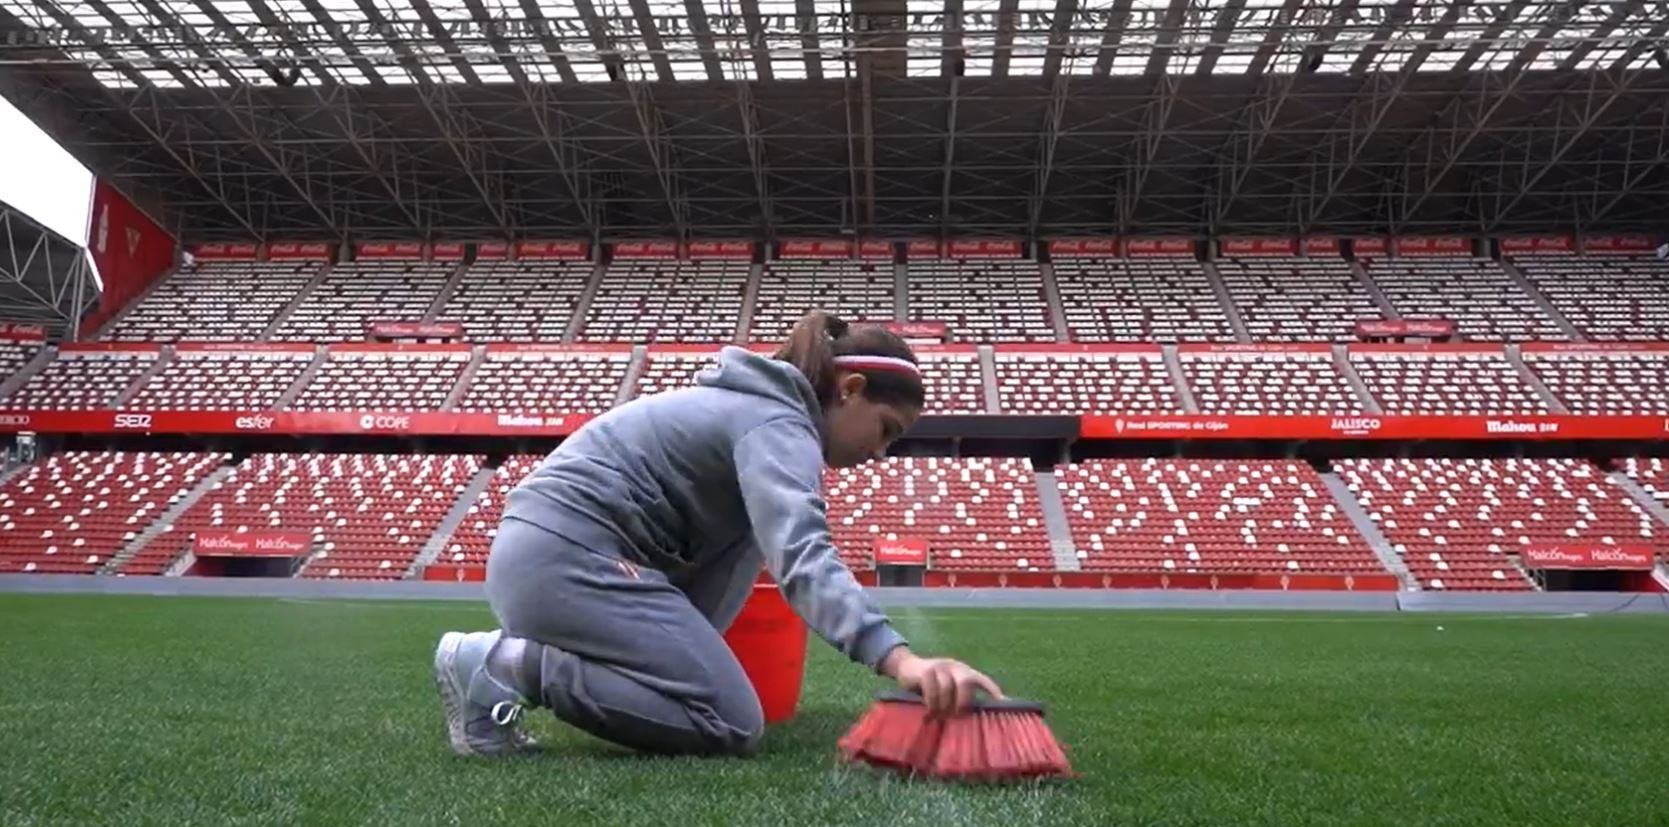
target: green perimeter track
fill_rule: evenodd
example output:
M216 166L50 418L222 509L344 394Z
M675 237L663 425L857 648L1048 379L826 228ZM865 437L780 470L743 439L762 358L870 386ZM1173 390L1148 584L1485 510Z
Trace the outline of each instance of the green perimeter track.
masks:
M1130 824L1295 825L1305 824L1640 825L1669 824L1669 617L1543 617L958 610L902 610L896 619L919 648L956 654L991 672L1011 694L1043 701L1082 778L1048 786L998 789L903 783L836 766L833 745L883 684L815 639L800 717L769 732L763 756L750 761L641 758L565 728L544 712L532 717L548 748L538 756L501 762L459 759L449 753L429 670L434 642L444 630L491 628L484 605L246 599L0 595L0 824L361 824L665 825Z

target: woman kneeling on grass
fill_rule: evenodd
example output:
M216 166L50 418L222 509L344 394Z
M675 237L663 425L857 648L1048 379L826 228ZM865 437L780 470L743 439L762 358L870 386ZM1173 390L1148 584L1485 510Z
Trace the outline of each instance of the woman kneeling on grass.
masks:
M907 343L882 327L853 328L819 311L798 322L787 344L771 357L727 347L693 387L634 400L584 425L511 493L487 565L486 593L501 630L442 636L433 664L454 752L495 756L532 745L520 725L523 708L546 705L563 721L608 741L645 752L748 755L756 750L764 728L760 701L722 635L748 597L763 560L791 607L814 631L853 660L922 695L929 709L942 713L963 707L978 690L1002 697L992 680L959 661L917 657L836 556L821 495L823 466L850 467L877 458L920 414L925 394L919 366Z

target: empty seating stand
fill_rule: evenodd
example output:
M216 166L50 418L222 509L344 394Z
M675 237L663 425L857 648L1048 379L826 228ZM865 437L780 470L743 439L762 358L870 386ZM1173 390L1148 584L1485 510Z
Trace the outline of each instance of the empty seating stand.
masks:
M741 316L742 304L752 264L746 261L656 261L616 260L603 275L599 290L591 301L579 340L591 342L680 342L703 343L735 341Z
M228 457L221 453L72 451L52 455L32 465L0 487L0 573L87 574L94 573Z
M1637 483L1661 505L1669 508L1669 461L1656 457L1631 457L1615 461L1615 470L1620 471ZM1660 557L1669 561L1669 552L1660 551ZM1647 539L1644 534L1641 539Z
M1316 472L1302 461L1152 459L1137 460L1089 460L1057 468L1056 477L1082 570L1114 573L1287 574L1380 575L1386 571L1328 493Z
M930 569L958 571L1050 571L1055 565L1036 492L1036 478L1029 460L1017 458L936 458L894 457L855 468L828 470L824 479L832 537L845 563L860 570L872 568L874 546L878 540L919 539L928 543Z
M1336 257L1299 258L1293 257L1220 258L1214 263L1235 304L1247 331L1253 342L1294 342L1345 341L1354 339L1354 323L1362 319L1376 319L1384 316L1348 262Z
M1410 318L1453 320L1459 338L1477 341L1503 341L1564 340L1570 338L1517 283L1494 262L1486 259L1454 258L1372 258L1361 263L1400 316Z
M974 346L943 346L945 347L921 346L916 348L916 355L921 368L926 396L924 413L931 415L954 414L983 414L988 410L981 366Z
M719 348L704 346L678 347L661 346L648 348L645 361L636 383L633 396L645 396L694 385L697 374L714 364Z
M28 342L0 340L0 383L4 382L25 368L37 355L44 345L39 342Z
M632 356L630 347L609 348L489 346L482 363L478 366L457 406L459 410L473 412L516 412L544 414L599 414L613 407L624 383Z
M1201 414L1287 414L1316 415L1360 413L1368 408L1337 369L1330 345L1306 345L1267 346L1261 351L1218 350L1237 346L1180 346L1181 364Z
M303 345L287 350L259 350L231 352L178 349L172 360L140 389L126 407L144 410L264 410L274 407L282 395L301 377L316 355L313 347Z
M434 346L434 350L408 350L396 352L346 349L339 346L331 349L326 360L290 407L299 411L383 410L394 411L439 411L473 355L467 346Z
M496 471L493 478L471 506L451 537L445 542L437 559L437 563L466 566L485 566L502 517L506 498L544 459L543 455L521 454L507 457Z
M825 310L849 321L886 320L896 318L894 265L890 261L818 260L781 260L764 265L753 312L749 340L756 342L778 342L784 340L795 322L810 310Z
M1512 262L1586 338L1595 341L1669 341L1669 263L1651 256L1618 256L1533 255L1515 257Z
M1092 346L1059 346L1045 350L1038 346L1004 345L995 348L994 360L1001 410L1010 415L1055 415L1129 413L1168 414L1183 411L1177 392L1158 346L1121 346L1116 350L1096 349Z
M1525 361L1547 388L1574 414L1602 415L1641 414L1669 414L1669 349L1646 348L1624 351L1598 350L1575 350L1571 351L1540 349L1533 345L1525 345L1522 354Z
M124 314L103 337L106 341L155 342L184 340L249 341L259 339L276 317L318 273L321 262L206 262L183 268L165 279L151 293Z
M1592 464L1576 459L1476 459L1420 458L1416 459L1360 459L1337 462L1335 468L1425 589L1529 590L1532 585L1509 557L1525 545L1584 543L1625 545L1654 542L1655 525L1626 492L1613 484Z
M1387 414L1461 414L1546 413L1547 404L1523 378L1501 350L1485 347L1474 349L1437 348L1432 349L1367 346L1351 346L1350 355L1352 366Z
M154 365L160 354L160 349L124 350L103 350L73 349L66 345L56 358L30 377L0 405L17 409L58 410L99 409L111 407L125 390Z
M129 562L125 573L160 573L189 548L194 531L295 531L311 534L314 547L300 574L311 578L400 579L405 573L482 464L480 457L469 455L265 454L250 456Z
M535 341L558 342L562 340L597 265L587 261L540 260L478 262L467 267L436 321L461 323L469 341Z
M368 337L371 323L379 321L411 322L423 319L454 272L456 264L392 261L366 261L337 265L284 321L272 339L279 341L365 341Z
M1236 337L1223 306L1199 262L1188 258L1082 259L1058 257L1052 265L1071 340L1079 342L1234 342Z
M969 342L1002 342L1006 341L1049 342L1057 339L1051 322L1041 268L1036 262L1021 260L916 260L908 263L908 318L915 321L947 323L953 339Z

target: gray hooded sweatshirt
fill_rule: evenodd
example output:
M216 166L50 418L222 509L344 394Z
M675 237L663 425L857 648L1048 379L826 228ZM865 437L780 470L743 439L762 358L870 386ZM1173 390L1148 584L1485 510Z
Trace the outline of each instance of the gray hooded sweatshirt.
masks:
M821 409L808 379L793 365L735 347L722 349L716 365L699 373L696 386L634 400L594 419L568 438L506 498L505 517L531 523L581 546L663 571L721 629L729 625L752 587L761 557L790 605L812 630L852 659L874 669L887 652L904 641L838 557L829 535L823 490L824 444Z

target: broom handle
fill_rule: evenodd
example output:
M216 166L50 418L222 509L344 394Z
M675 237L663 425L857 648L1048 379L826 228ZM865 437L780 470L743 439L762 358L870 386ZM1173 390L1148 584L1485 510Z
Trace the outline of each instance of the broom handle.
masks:
M1041 716L1045 711L1041 703L1010 698L999 700L983 697L974 699L970 704L969 711L1018 711L1035 713ZM920 705L924 703L922 697L917 693L900 690L885 690L877 694L878 701L905 703Z

